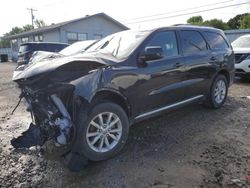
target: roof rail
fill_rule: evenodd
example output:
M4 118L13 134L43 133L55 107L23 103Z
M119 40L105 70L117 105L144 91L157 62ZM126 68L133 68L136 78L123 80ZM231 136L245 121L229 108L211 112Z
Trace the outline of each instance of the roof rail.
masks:
M191 24L173 24L175 25L171 25L174 26L194 26Z

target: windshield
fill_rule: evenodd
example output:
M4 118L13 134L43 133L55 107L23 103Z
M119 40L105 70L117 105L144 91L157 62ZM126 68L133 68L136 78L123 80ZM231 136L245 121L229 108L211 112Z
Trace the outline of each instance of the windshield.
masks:
M79 52L85 51L89 46L95 42L95 40L87 40L89 41L84 41L76 42L60 51L59 53L63 55L67 56L75 54Z
M241 37L235 40L232 44L233 48L250 48L250 36L244 36L242 37Z
M135 31L127 30L129 31L125 31L110 35L101 40L87 50L86 52L95 52L97 51L101 53L108 54L112 55L118 59L123 59L129 56L130 54L140 43L147 35L150 31Z

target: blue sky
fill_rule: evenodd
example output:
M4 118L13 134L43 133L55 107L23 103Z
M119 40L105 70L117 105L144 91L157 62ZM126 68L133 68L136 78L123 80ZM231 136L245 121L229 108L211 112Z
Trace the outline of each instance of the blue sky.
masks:
M189 17L197 15L202 15L204 19L208 19L217 18L222 19L225 21L234 16L241 13L250 12L250 4L236 7L217 10L190 15L181 16L175 18L163 19L156 21L146 22L131 24L126 24L134 18L169 12L173 12L181 10L214 3L224 2L227 0L181 0L174 0L170 1L164 0L145 1L139 0L65 0L2 0L1 4L0 19L1 26L0 29L0 36L8 31L15 26L21 26L31 23L31 19L30 12L26 9L31 7L36 9L39 11L34 12L36 18L44 20L47 24L56 23L89 15L101 12L104 12L119 21L127 25L128 27L136 29L143 29L161 26L165 26L180 23L186 23L186 21ZM246 2L250 2L250 0L232 0L225 3L193 10L178 12L179 14L202 10L220 6ZM169 16L177 14L177 13L172 13L164 16Z

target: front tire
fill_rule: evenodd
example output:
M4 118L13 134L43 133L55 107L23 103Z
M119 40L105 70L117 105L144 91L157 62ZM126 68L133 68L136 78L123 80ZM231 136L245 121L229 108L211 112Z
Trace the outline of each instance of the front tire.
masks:
M209 95L205 103L205 105L211 108L217 109L221 107L222 107L226 100L228 92L228 82L225 76L220 74L215 79L210 89Z
M110 102L103 102L105 103L98 104L92 108L87 119L87 121L82 118L80 113L78 119L79 126L83 126L82 132L81 151L89 160L95 161L99 161L106 160L116 155L120 151L121 151L125 144L128 137L129 129L129 124L127 115L122 108L118 105L114 103Z

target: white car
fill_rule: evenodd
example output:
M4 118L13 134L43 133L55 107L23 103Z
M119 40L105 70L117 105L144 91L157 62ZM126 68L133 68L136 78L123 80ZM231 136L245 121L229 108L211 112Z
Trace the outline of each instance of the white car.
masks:
M235 75L241 77L250 78L250 35L244 35L235 40L232 44L233 49L235 54Z

